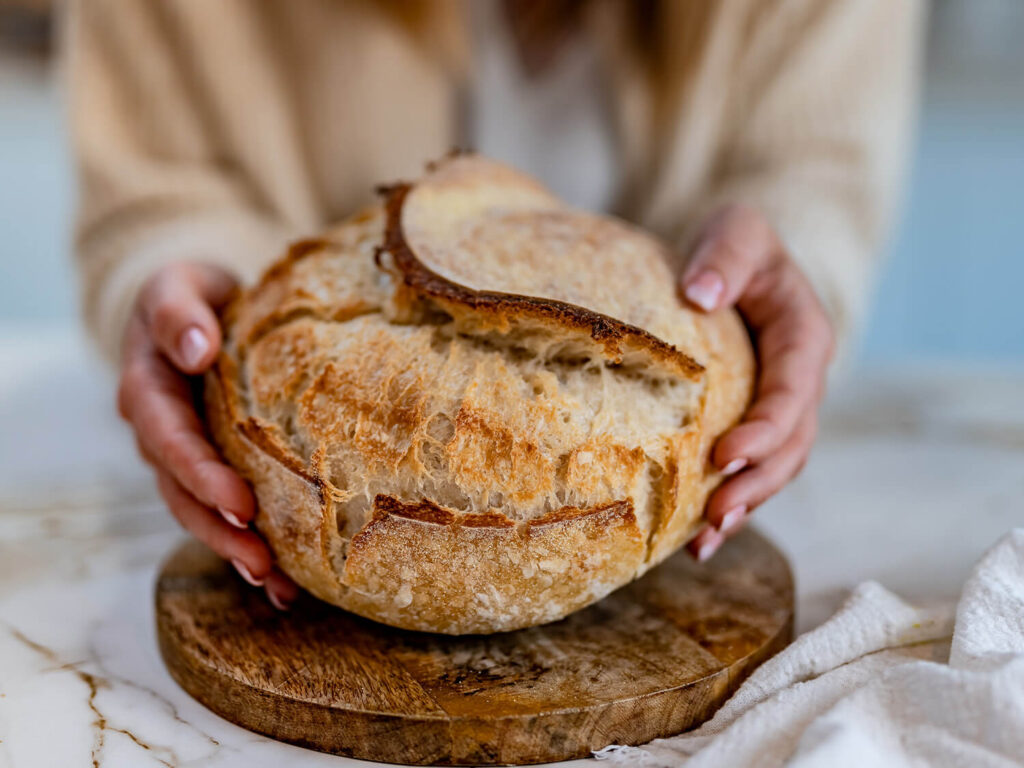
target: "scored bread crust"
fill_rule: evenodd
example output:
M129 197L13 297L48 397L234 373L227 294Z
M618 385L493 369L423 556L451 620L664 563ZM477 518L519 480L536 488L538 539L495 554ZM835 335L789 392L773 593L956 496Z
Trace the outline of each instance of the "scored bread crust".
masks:
M636 357L645 357L649 363L686 378L697 378L704 368L689 355L643 329L583 307L542 297L472 289L441 276L429 268L416 255L405 234L402 218L404 204L412 188L411 184L399 184L382 190L387 193L385 239L382 252L390 254L410 297L396 297L396 301L414 303L431 300L459 321L471 314L477 334L485 326L496 326L507 334L514 323L518 328L549 329L557 333L576 336L609 363L622 365L629 351Z
M256 523L286 574L318 597L369 618L399 627L456 634L511 630L559 619L632 580L676 550L698 530L706 498L721 479L707 461L713 441L741 416L750 399L755 365L746 330L731 310L704 317L678 306L661 244L624 224L568 209L525 176L479 157L461 156L435 163L421 181L385 188L385 205L360 214L319 240L302 241L224 312L225 346L207 380L206 399L210 433L226 458L253 485L258 504ZM606 287L627 271L637 275L638 296L624 298Z

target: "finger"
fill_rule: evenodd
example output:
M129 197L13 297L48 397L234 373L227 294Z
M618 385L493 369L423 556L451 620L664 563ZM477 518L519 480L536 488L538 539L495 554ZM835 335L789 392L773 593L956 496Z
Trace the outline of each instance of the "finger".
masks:
M735 304L757 272L782 256L781 246L771 227L761 214L752 209L737 206L725 209L715 216L699 237L692 256L681 276L680 282L683 295L690 303L707 312Z
M125 380L125 372L131 363L144 359L152 348L152 343L149 338L139 312L133 312L128 321L121 342L121 369L117 399L118 412L122 419L128 420Z
M234 281L222 270L200 265L176 265L159 272L146 283L139 295L139 307L142 320L159 349L181 370L190 374L200 373L210 366L218 353L221 336L220 326L213 308L226 300L234 286Z
M155 469L159 468L159 463L157 459L148 449L136 435L135 443L137 451L146 464Z
M167 470L157 469L158 489L174 516L184 528L220 556L231 561L242 576L254 586L262 586L270 574L272 567L272 557L266 544L252 531L233 528L212 510L202 505L183 488Z
M142 455L170 472L177 482L206 506L215 507L228 522L239 528L246 527L255 514L255 503L250 488L235 471L224 463L205 437L202 424L194 409L186 379L174 372L166 361L154 355L128 362L122 377L121 401L125 412L134 426Z
M762 368L754 401L744 416L743 422L730 430L717 441L713 454L713 463L718 467L736 469L765 460L789 439L803 413L817 406L824 389L824 377L831 351L831 329L826 315L814 296L810 284L802 286L797 294L763 299L776 303L774 318L760 331L759 346Z
M773 495L800 472L809 454L817 427L817 411L812 408L804 414L790 438L775 455L761 464L747 469L723 483L712 495L707 504L706 516L709 524L727 536L740 529L745 519L754 508Z
M276 609L283 611L289 610L298 596L299 590L292 580L277 568L271 571L266 580L265 589L269 600Z
M687 549L692 556L700 562L708 560L718 549L725 540L724 535L715 528L711 526L705 526L687 545Z

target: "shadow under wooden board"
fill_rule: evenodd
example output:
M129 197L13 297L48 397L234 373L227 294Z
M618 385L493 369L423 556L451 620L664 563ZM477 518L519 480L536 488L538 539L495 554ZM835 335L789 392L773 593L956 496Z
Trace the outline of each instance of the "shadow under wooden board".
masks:
M223 717L246 728L286 742L345 756L408 764L527 764L583 757L609 744L637 744L690 729L707 719L755 667L789 643L793 624L793 581L786 559L767 539L749 529L727 543L709 563L698 564L682 551L636 582L558 623L498 635L453 637L405 631L370 622L304 595L289 614L278 613L214 554L196 542L185 543L165 562L155 587L159 647L172 676L191 695Z

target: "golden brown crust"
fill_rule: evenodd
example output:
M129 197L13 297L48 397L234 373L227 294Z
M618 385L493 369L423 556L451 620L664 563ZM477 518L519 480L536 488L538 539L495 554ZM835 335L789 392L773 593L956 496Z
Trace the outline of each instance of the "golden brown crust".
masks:
M750 398L754 363L743 325L731 311L704 318L680 308L669 290L657 243L625 226L567 211L530 181L510 170L474 157L441 160L416 186L390 187L388 210L366 210L323 238L300 242L224 313L225 347L206 382L207 413L212 437L230 463L254 486L259 509L256 524L286 573L316 596L367 617L404 628L459 634L508 630L557 619L603 596L659 562L696 532L707 496L720 480L707 461L714 439L738 419ZM576 282L570 291L535 282L542 296L496 290L458 280L461 247L478 256L485 275L501 274L487 245L506 236L493 227L509 226L527 249L534 217L540 221L538 254L572 242L558 266ZM609 238L622 247L591 280L616 281L616 269L634 270L641 276L638 297L617 295L580 278ZM428 220L458 214L468 242L448 239L449 230L406 232L404 205L417 189L415 216ZM451 204L451 190L470 201L516 199L529 203L510 220ZM587 304L611 308L664 334L587 308ZM510 281L529 287L535 265L525 264ZM443 267L440 272L423 262L424 253Z
M546 519L535 520L518 527L505 518L497 524L482 524L472 516L447 515L436 507L427 512L422 504L406 505L389 497L377 497L372 520L352 540L345 566L345 580L355 594L354 609L386 623L460 634L511 630L557 619L600 598L633 577L643 555L644 543L630 502L618 502L587 510L566 508Z
M723 479L710 463L710 454L718 437L739 420L753 398L756 366L747 329L737 314L731 310L723 310L710 315L700 315L697 319L705 345L707 380L702 406L697 416L696 430L679 434L673 454L676 458L670 492L675 513L665 516L653 539L644 571L662 561L693 537L701 520L706 500Z
M458 634L506 631L554 620L589 604L632 579L644 557L644 539L628 500L588 509L562 508L520 526L500 513L458 514L427 501L408 503L381 494L374 501L372 516L348 545L342 580L332 566L332 550L341 543L331 522L331 500L327 486L281 457L282 450L275 439L233 414L219 366L207 377L206 400L211 433L227 459L255 486L260 510L256 525L276 554L281 567L315 596L392 626Z
M608 316L570 303L526 295L475 290L442 277L430 269L417 257L406 238L402 222L403 206L411 189L409 183L385 187L387 222L381 252L391 255L405 285L420 298L429 298L453 315L469 309L476 315L493 318L490 322L504 327L516 323L547 326L550 332L564 334L584 333L600 346L606 360L615 364L622 363L624 347L645 354L655 363L680 376L692 379L703 373L703 367L689 355L642 329Z

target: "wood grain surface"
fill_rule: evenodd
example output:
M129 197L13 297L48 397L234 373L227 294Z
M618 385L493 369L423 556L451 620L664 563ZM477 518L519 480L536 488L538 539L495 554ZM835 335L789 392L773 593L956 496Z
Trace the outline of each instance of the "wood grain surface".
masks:
M638 581L560 622L501 635L454 637L408 632L369 622L304 595L287 615L279 613L211 552L193 540L180 546L165 563L155 586L159 647L173 677L191 695L225 719L273 738L327 752L384 762L463 765L536 763L582 757L611 743L637 744L686 730L706 720L756 665L784 647L791 637L793 621L793 582L786 559L762 536L749 529L729 542L708 564L699 565L681 551Z

